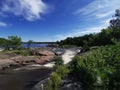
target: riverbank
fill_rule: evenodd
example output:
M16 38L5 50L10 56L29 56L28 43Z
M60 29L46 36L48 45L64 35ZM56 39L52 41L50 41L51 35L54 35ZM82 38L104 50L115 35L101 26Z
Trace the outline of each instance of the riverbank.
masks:
M31 65L36 64L41 66L46 67L52 68L54 66L54 62L52 60L55 56L55 54L53 52L45 50L41 50L43 51L37 51L37 55L25 56L18 55L12 56L14 55L8 56L8 54L6 58L4 58L0 58L0 70L3 70L12 66L18 66ZM69 63L76 54L75 50L69 49L65 49L63 54L61 55L64 61L64 65L65 64ZM1 55L3 57L4 55L3 56Z
M43 65L52 61L55 56L54 52L48 50L48 48L43 49L43 48L41 49L27 50L20 50L6 51L0 52L0 70L3 70L12 66L23 66L35 64ZM25 54L28 53L27 55Z
M61 56L64 62L64 64L67 64L72 61L72 58L77 54L75 50L69 49L65 49L65 51ZM54 62L49 62L49 63L42 65L42 66L46 67L51 68L55 65Z
M21 66L17 66L16 63L13 62L13 60L16 61L15 59L16 59L14 56L14 58L6 60L4 59L5 60L0 60L1 62L3 61L4 63L0 63L2 65L0 66L5 65L7 66L10 65L14 63L16 66L17 67L12 66L12 67L5 68L7 69L0 70L0 90L34 90L33 88L38 88L38 87L41 82L41 81L45 81L51 74L53 71L54 62L49 62L45 64L39 65L41 64L30 64ZM64 60L64 64L66 64L70 62L76 53L75 54L75 50L70 49L66 49L62 56L63 60ZM28 59L31 60L35 59L35 57L31 59L30 57L25 58L24 56L24 58L18 57L20 58L16 60L22 60L23 59L24 61ZM39 90L40 89L35 89L35 90Z

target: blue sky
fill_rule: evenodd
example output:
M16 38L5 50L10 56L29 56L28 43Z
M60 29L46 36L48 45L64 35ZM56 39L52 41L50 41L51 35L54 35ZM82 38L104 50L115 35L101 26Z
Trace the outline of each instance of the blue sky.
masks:
M81 36L85 34L93 33L97 33L101 31L102 29L107 27L109 25L109 21L112 17L113 14L114 16L115 9L120 9L120 1L118 0L0 0L0 37L6 38L11 35L16 35L21 37L23 41L33 40L36 41L54 41L64 39L67 37Z

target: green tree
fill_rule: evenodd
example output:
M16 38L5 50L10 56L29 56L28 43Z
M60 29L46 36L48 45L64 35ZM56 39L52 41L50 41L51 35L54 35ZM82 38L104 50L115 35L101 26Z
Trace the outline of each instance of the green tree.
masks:
M18 49L22 43L22 39L20 37L16 36L8 36L8 38L9 46L13 48L14 49Z
M31 44L33 43L33 40L29 40L27 43L27 48L29 49Z
M94 46L99 46L111 44L114 44L114 41L112 40L119 41L120 41L120 9L118 9L115 11L115 15L114 15L112 20L110 20L110 26L108 28L104 29L99 33L95 34L90 34L82 36L76 37L69 37L64 40L61 40L59 43L59 45L73 45L80 46L84 47L84 48L89 50L89 47Z
M8 48L8 40L4 38L0 38L0 46L7 48Z
M110 20L110 27L114 28L115 27L120 27L120 9L116 9L115 14L116 15L114 15L112 20Z

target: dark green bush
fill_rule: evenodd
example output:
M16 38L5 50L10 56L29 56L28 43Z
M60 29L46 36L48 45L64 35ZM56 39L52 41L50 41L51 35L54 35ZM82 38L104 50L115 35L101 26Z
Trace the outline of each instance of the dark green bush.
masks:
M48 81L48 86L47 90L58 90L58 88L61 82L61 78L59 74L55 73L54 72Z
M67 76L70 71L67 67L68 66L62 65L58 67L57 67L56 71L52 74L48 82L48 89L46 90L58 90L59 86L61 83L61 79L62 79L66 76Z
M63 57L56 57L54 58L55 64L55 66L60 66L64 64L64 62L62 58Z
M61 78L63 78L68 75L68 73L71 71L66 67L68 66L62 65L64 66L59 66L56 71L57 74L60 75Z
M93 84L94 82L95 84L96 78L95 71L94 71L91 69L87 67L86 68L86 63L84 63L84 58L77 56L73 59L73 60L71 64L71 68L73 76L76 78L74 79L83 83L83 85L92 86Z
M118 42L116 45L101 47L95 50L93 50L91 55L82 57L80 56L76 56L73 60L70 66L72 70L72 73L75 79L83 83L83 85L92 86L102 86L106 87L115 86L115 87L119 85L120 85L120 45Z

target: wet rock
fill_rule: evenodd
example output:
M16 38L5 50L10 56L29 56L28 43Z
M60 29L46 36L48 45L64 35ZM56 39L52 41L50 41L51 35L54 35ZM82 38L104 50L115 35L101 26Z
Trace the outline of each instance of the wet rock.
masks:
M78 83L68 79L62 81L60 90L82 90L82 88L80 84L81 83Z

